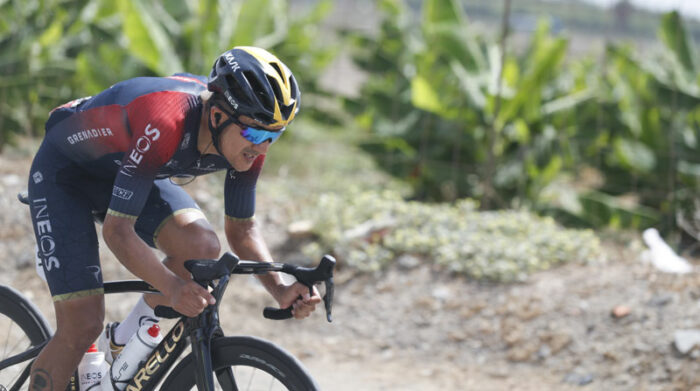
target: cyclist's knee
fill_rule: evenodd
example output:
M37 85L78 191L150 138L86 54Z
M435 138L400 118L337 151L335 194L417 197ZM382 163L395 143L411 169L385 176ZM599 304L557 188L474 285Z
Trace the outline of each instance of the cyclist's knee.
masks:
M102 296L96 296L87 300L83 299L62 303L56 303L57 317L57 326L56 337L61 339L68 349L84 352L99 336L103 329L104 313L104 305L102 300Z
M174 259L217 258L221 250L221 246L218 237L206 220L200 219L183 223L173 218L161 231L157 238L157 242L158 248Z
M218 237L214 231L206 229L200 229L191 237L190 242L193 247L192 250L194 254L199 258L216 258L220 255L221 247Z

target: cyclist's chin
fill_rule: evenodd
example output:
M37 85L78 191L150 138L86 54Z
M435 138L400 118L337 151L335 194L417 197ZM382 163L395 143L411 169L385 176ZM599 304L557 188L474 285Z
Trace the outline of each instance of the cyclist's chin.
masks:
M249 159L242 158L238 158L231 162L234 169L238 172L244 172L249 170L252 166L254 161L250 161Z

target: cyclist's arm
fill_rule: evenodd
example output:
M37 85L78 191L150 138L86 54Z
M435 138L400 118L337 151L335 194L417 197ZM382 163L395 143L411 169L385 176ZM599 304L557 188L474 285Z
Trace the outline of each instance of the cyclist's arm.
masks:
M255 210L255 191L257 179L264 163L265 155L260 155L247 172L237 172L230 170L226 178L225 189L225 208L226 216L225 229L228 243L241 259L254 260L264 262L271 262L272 258L262 235L253 217ZM296 318L300 319L308 316L321 301L317 290L313 288L313 295L309 295L309 289L301 283L286 285L277 272L257 275L261 282L283 309L292 306L292 312Z
M256 223L254 218L234 218L227 216L225 223L225 231L228 242L230 246L241 259L261 261L262 262L272 262L273 259ZM279 291L284 285L279 273L271 272L270 273L258 276L260 280L268 291L277 299Z
M315 310L315 306L321 302L321 297L314 286L312 296L309 292L309 288L299 282L289 285L285 284L278 273L271 272L263 275L257 275L260 281L282 308L292 307L292 313L296 319L301 319L307 317ZM237 219L227 218L225 225L226 236L230 246L242 259L255 260L263 262L272 262L272 257L254 219Z
M162 264L151 249L137 235L134 229L134 220L109 213L104 219L103 234L105 241L123 265L137 276L148 282L165 295L168 304L180 313L192 317L198 315L207 305L216 303L214 297L206 290L191 280L187 281L180 278Z
M151 284L165 295L173 308L179 312L189 316L197 315L205 307L207 300L211 304L214 299L207 290L193 282L181 279L160 262L155 253L138 236L134 229L134 225L148 198L158 171L173 155L180 143L189 111L194 108L195 103L190 95L173 92L163 91L143 95L135 99L125 107L128 126L132 133L129 146L122 159L119 170L115 178L112 195L103 228L103 236L107 244L121 263L137 276Z
M153 251L138 236L134 229L135 220L130 218L107 214L103 226L103 236L106 244L122 264L132 273L152 285L167 296L171 295L174 290L180 284L179 277L162 264Z
M226 237L230 246L241 259L269 262L274 261L254 220L256 191L256 183L265 161L265 155L260 155L248 171L240 172L230 169L227 174L224 186L225 210L226 219L225 224ZM276 298L283 284L278 272L257 276L270 293Z

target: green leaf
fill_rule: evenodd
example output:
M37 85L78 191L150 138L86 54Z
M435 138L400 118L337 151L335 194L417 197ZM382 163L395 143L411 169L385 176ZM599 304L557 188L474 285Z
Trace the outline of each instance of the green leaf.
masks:
M694 46L690 37L686 31L681 18L677 11L673 11L663 15L661 26L659 33L660 38L677 59L683 66L686 71L690 72L697 73L697 61Z
M634 140L619 138L614 143L615 155L619 163L629 170L635 172L651 172L656 166L656 158L653 150L641 142Z
M580 196L580 200L583 207L583 211L580 217L594 226L610 226L615 228L626 227L633 227L640 228L649 227L660 220L660 216L659 212L653 209L627 201L619 197L614 197L598 191L591 191Z
M480 83L478 77L472 75L466 70L462 64L454 60L450 61L450 66L452 70L457 77L463 90L471 103L478 109L483 110L486 105L486 98L480 87Z
M421 109L438 114L443 113L445 109L440 102L438 94L427 80L420 76L416 76L411 81L411 99L414 106Z
M531 133L527 123L521 119L517 119L514 123L513 130L512 139L522 144L528 144L531 139Z
M529 121L537 120L543 114L542 107L543 92L561 70L561 65L567 50L567 40L560 38L552 38L545 35L547 23L542 22L538 33L533 40L527 62L527 67L521 77L516 96L511 100L503 101L503 107L498 117L499 128L509 121L518 116L523 116Z
M128 40L128 49L147 66L156 72L159 68L160 64L160 57L155 43L151 37L146 26L146 22L140 12L143 8L138 1L129 0L118 1L123 23L123 31Z
M246 0L243 4L235 20L235 29L230 47L258 45L268 47L274 44L285 35L287 18L284 9L284 4L278 0Z
M88 92L90 94L94 94L100 92L105 86L99 81L99 76L94 74L94 65L90 60L90 56L84 52L79 54L76 60L76 73L80 76L80 80L83 84L84 91Z
M592 90L586 89L556 99L546 103L542 107L542 112L547 115L552 115L559 112L571 110L595 98L595 92Z
M700 179L700 164L684 161L680 161L678 165L677 171L682 174L686 175L693 176Z
M560 155L554 155L545 167L541 171L540 175L536 178L539 183L545 184L549 183L554 180L561 171L563 166L563 161Z
M39 43L43 48L47 48L57 43L61 39L63 30L63 22L65 14L63 13L59 13L60 16L56 17L50 26L43 32L39 38Z
M424 21L435 24L461 25L465 22L466 18L462 9L461 2L453 0L426 0L423 8Z
M119 2L119 8L121 13L123 25L123 31L128 40L128 48L134 55L153 71L161 75L169 75L173 73L183 71L183 68L172 44L162 28L141 1L135 0L124 0Z

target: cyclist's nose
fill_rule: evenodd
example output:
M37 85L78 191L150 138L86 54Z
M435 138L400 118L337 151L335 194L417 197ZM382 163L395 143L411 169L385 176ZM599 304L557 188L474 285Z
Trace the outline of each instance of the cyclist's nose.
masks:
M258 144L254 144L252 148L257 152L261 154L266 154L268 151L270 147L271 143L270 141L265 141L265 142Z

